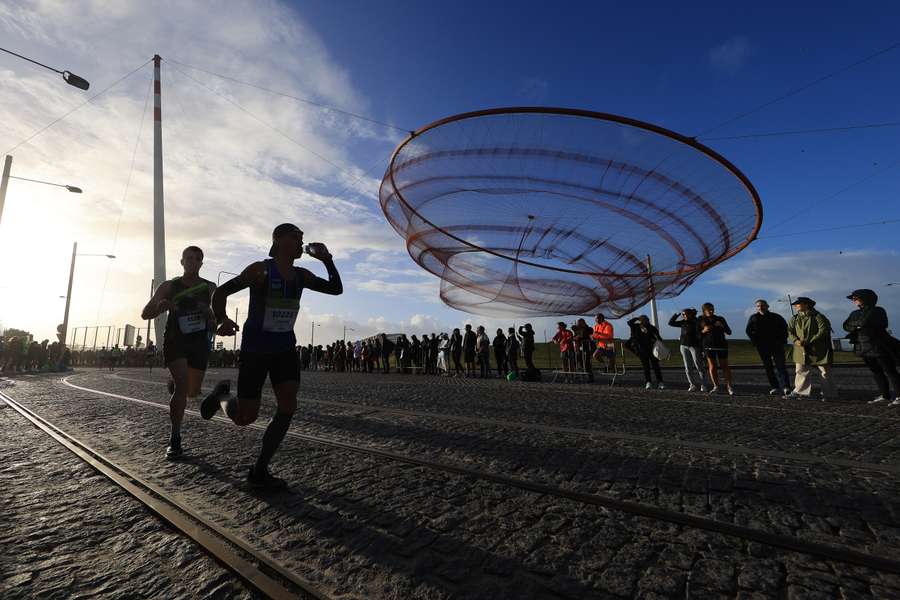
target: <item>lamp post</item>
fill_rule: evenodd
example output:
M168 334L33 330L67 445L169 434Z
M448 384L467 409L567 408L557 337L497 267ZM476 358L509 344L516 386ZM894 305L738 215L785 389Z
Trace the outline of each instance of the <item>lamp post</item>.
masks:
M90 85L88 81L66 70L59 70L19 54L3 48L0 48L0 50L9 54L25 60L61 75L66 83L83 90L88 90Z
M9 179L14 179L53 186L66 188L70 193L82 193L82 189L78 187L22 177L18 177L10 175L13 157L10 155L6 155L2 175L0 178L0 221L2 221L2 216Z
M70 307L72 294L73 280L76 257L81 256L105 257L109 259L115 259L115 255L105 254L77 254L77 242L73 242L73 247L70 268L63 322L59 331L61 344L65 345L68 327Z
M347 331L351 331L352 332L356 330L352 328L348 328L345 324L343 327L343 341L346 342L346 335Z

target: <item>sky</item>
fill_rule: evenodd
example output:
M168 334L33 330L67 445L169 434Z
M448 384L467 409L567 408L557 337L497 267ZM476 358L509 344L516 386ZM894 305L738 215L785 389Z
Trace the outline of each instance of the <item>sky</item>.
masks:
M712 300L740 336L756 297L768 298L774 310L789 316L786 294L811 296L838 327L853 306L844 298L853 288L874 288L893 319L900 314L900 274L899 223L812 233L808 231L900 218L900 126L749 138L736 136L900 121L900 46L856 66L855 62L900 41L897 4L793 3L569 3L565 11L547 11L543 2L473 2L234 2L14 1L0 4L0 46L89 79L89 93L66 85L58 76L11 56L0 54L0 151L14 155L12 175L80 186L84 194L17 180L10 183L0 226L0 327L18 327L51 340L62 317L73 241L79 243L69 327L137 325L152 281L152 67L145 63L156 53L162 55L162 105L168 277L179 275L180 249L194 243L206 251L202 275L213 281L264 257L275 224L290 220L331 249L346 286L342 297L305 294L296 330L300 343L308 343L314 322L317 343L379 332L432 333L471 323L505 327L517 320L481 317L447 308L438 299L439 281L410 260L403 241L386 222L377 200L378 188L391 152L409 131L448 115L491 107L530 105L571 107L631 116L698 138L744 171L759 192L765 213L759 239L735 257L705 273L679 297L659 302L661 322L681 308ZM229 299L229 312L246 316L246 292ZM353 118L287 96L366 116L380 123ZM557 319L533 319L539 338ZM323 275L323 267L306 256L297 263ZM662 326L663 335L674 338L678 331ZM203 72L219 73L253 86Z

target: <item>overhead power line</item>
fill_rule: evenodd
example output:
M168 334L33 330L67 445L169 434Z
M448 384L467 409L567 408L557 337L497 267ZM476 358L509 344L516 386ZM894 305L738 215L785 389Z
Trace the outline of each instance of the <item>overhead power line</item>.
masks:
M867 129L894 127L900 126L900 121L888 122L837 127L821 128L797 130L790 130L750 134L735 135L729 136L703 137L697 139L705 142L710 141L748 139L756 138L811 134L837 132L843 131Z
M405 129L401 127L363 115L342 109L316 101L279 91L270 89L250 82L245 81L226 75L194 66L169 58L167 62L174 63L190 69L202 72L219 78L250 87L276 95L292 99L296 101L353 118L375 124L406 133L412 133L412 129Z
M86 105L92 102L99 97L131 76L149 63L153 59L148 59L138 67L127 73L96 94L49 123L35 131L27 137L4 152L4 154L10 154L18 148L27 143L45 131L49 129Z
M757 240L762 240L778 238L792 237L798 235L803 235L807 234L825 232L874 226L880 226L900 223L900 219L894 219L890 220L886 220L832 227L800 231L796 232L757 237Z
M722 122L717 125L698 134L694 137L701 137L724 126L746 117L783 100L798 94L820 83L843 73L872 60L882 55L890 52L900 47L900 42L896 42L891 45L866 56L854 62L790 90L772 99L739 114Z

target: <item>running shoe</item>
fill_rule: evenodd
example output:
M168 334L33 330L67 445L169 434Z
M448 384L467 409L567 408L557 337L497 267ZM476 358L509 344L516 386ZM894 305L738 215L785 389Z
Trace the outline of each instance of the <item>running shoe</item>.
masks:
M691 384L687 390L689 392L693 392L697 390L697 386L693 384Z
M771 396L777 395L782 392L780 390L776 388L773 388L769 390L768 394Z
M165 455L168 460L174 460L181 457L183 455L183 451L180 439L176 440L171 440L169 445L166 450L166 454Z
M658 389L660 390L664 390L665 388L665 386L663 382L660 382L658 385Z
M726 386L726 387L728 395L733 396L735 395L733 388L729 385Z
M896 398L887 406L900 406L900 397Z
M699 391L702 393L706 392L706 390L705 386L701 384L699 388Z
M250 467L247 478L247 482L252 488L261 490L265 489L272 490L282 490L287 488L287 482L280 478L274 476L266 469L259 475L254 467Z
M223 380L216 384L212 391L201 402L200 410L202 418L208 420L212 418L220 408L220 398L230 393L230 380Z
M872 400L867 402L867 404L875 404L887 401L889 399L881 395L876 398Z
M785 396L791 393L791 388L786 387L781 391L783 391L783 395L785 395Z
M718 385L714 385L709 389L709 393L712 394L713 394L717 393L718 389Z
M168 392L170 395L174 394L175 389L175 385L174 380L170 378L167 383L167 388Z
M651 382L647 382L645 385L645 389L648 390L652 389L653 387L652 383Z
M806 397L794 391L792 391L782 397L784 398L782 399L791 400L798 400L806 398Z

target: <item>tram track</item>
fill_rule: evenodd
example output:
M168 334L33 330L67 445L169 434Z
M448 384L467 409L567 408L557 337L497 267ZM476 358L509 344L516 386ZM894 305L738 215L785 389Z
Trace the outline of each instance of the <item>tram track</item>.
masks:
M423 468L550 497L562 499L654 520L709 532L832 561L864 567L878 571L900 575L900 561L841 546L829 544L712 519L694 514L662 508L649 504L616 498L604 495L574 491L537 482L479 470L456 464L425 459L329 438L289 431L288 436L318 445ZM62 383L74 389L128 401L168 411L168 406L154 402L72 384L65 377ZM213 420L230 424L230 420L217 415ZM249 428L264 430L265 426L254 423ZM199 417L198 411L187 410L186 413Z
M743 456L753 456L827 466L900 475L900 465L878 463L831 457L804 452L792 452L737 445L685 440L586 428L540 424L520 421L474 417L429 411L418 411L367 404L305 398L301 398L302 402L324 406L358 410L357 417L379 414L418 418L423 418L488 426L520 429L552 433L652 444L671 447L686 448ZM111 375L118 380L153 385L165 386L167 382ZM204 392L213 389L206 385ZM267 398L275 397L264 393Z
M204 552L228 569L259 595L274 600L300 599L330 600L330 596L313 584L305 580L247 541L199 514L198 511L175 496L127 469L23 405L5 392L0 391L0 400L136 500L156 516L202 548Z

